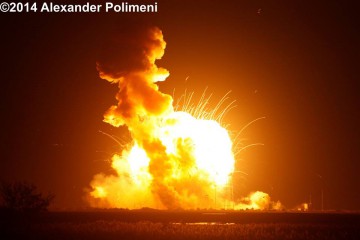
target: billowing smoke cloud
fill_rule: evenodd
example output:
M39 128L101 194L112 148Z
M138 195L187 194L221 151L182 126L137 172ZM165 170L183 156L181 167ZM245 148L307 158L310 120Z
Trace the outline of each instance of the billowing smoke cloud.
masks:
M111 82L116 81L134 72L146 72L156 69L155 60L159 59L163 56L166 45L161 30L156 27L143 27L140 26L136 27L129 27L124 29L120 32L114 32L110 38L103 44L102 50L98 58L97 67L101 78L105 79Z
M125 124L130 127L132 121L145 116L154 115L159 115L172 109L172 97L158 91L158 87L155 82L165 80L169 74L167 70L156 66L155 61L163 56L166 44L163 39L162 32L157 27L147 28L140 27L128 29L125 36L120 34L116 34L106 43L97 63L97 67L100 77L108 81L119 85L119 91L116 97L118 101L118 105L110 108L105 115L105 121L115 126L119 126Z

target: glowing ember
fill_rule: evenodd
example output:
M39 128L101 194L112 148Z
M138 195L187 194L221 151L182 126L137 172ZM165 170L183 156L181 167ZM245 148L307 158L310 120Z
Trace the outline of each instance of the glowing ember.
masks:
M225 190L233 172L235 163L232 142L228 133L215 119L213 114L207 114L203 104L195 112L193 109L187 112L174 110L172 97L159 91L156 82L165 80L169 74L167 70L157 67L154 62L162 57L166 45L161 32L157 27L132 33L134 34L132 41L119 40L118 44L128 46L129 54L121 52L119 58L129 59L129 64L117 67L116 62L104 60L98 62L98 69L100 77L118 85L120 90L117 95L118 105L112 107L105 113L104 121L116 127L127 126L133 140L119 155L114 155L112 159L112 168L116 171L116 175L108 175L100 174L96 175L91 183L92 190L89 195L90 202L93 206L131 208L148 207L165 209L186 208L199 208L216 207L215 204L226 200ZM259 196L260 199L249 199L255 203L250 206L255 209L268 207L270 199ZM113 54L117 54L116 49L108 49ZM244 208L237 204L238 208Z

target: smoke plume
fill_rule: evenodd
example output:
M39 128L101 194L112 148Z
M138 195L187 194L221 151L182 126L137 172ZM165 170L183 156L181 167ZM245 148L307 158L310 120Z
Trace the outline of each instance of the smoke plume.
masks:
M112 83L116 83L119 87L119 91L115 98L118 100L117 106L113 106L106 112L104 121L116 126L120 126L125 124L129 127L133 126L132 121L139 121L142 117L149 116L158 116L172 109L172 100L171 96L161 93L155 83L159 81L163 81L167 78L169 74L167 70L156 66L155 61L163 56L166 44L163 38L162 32L156 27L150 28L134 28L130 30L125 37L121 35L116 35L111 38L105 46L97 63L97 68L100 77Z

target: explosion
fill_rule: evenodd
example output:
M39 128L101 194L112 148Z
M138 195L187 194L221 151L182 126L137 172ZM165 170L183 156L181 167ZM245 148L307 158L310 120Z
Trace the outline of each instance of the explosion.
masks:
M108 44L104 54L97 63L97 68L101 78L118 85L119 90L116 96L118 104L110 107L104 115L104 121L116 127L126 126L133 140L120 153L113 156L111 166L115 171L117 175L96 174L90 184L91 188L88 199L92 206L101 207L135 208L146 207L161 209L187 209L217 207L217 202L233 201L232 197L227 194L231 176L234 171L235 160L233 152L233 144L228 132L214 116L214 111L206 112L203 105L197 111L181 111L174 107L172 97L159 91L157 82L165 80L170 74L167 70L156 66L155 62L163 56L166 44L160 29L154 27L143 29L136 29L131 31L128 38L116 37ZM268 203L248 203L251 205L232 204L238 208L245 208L249 206L256 209L269 207L270 198L260 198ZM250 198L250 202L259 201Z

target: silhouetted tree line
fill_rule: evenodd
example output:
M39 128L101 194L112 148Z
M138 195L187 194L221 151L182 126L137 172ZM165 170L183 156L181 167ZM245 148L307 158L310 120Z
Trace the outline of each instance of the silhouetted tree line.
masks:
M38 191L37 187L33 184L26 182L0 182L0 203L2 208L13 211L20 212L37 212L46 211L53 200L55 195L51 194L45 195Z

